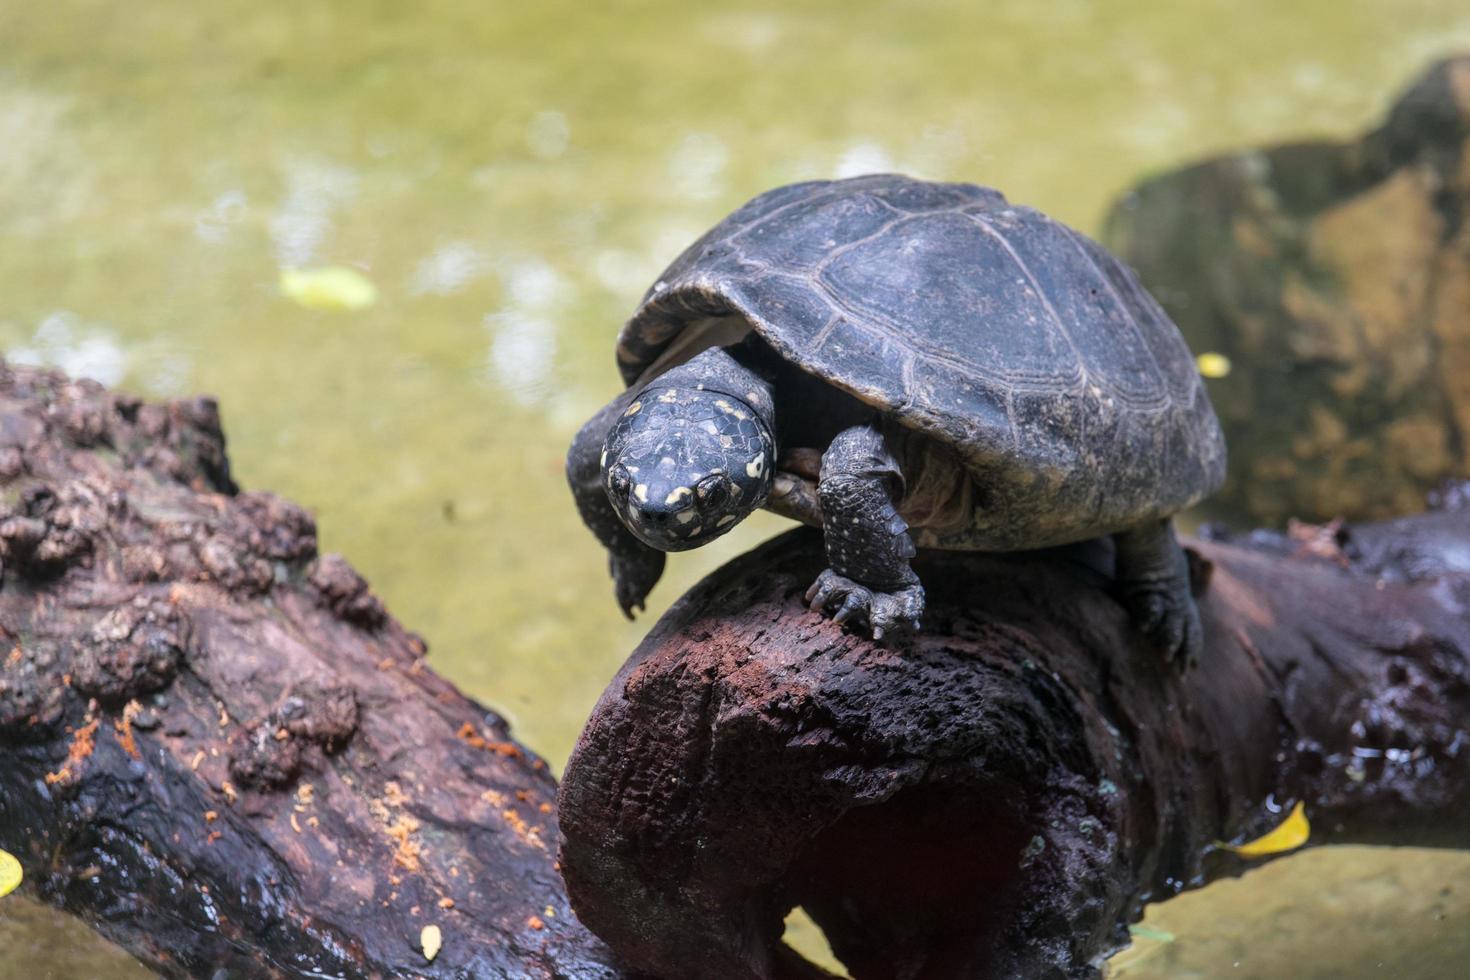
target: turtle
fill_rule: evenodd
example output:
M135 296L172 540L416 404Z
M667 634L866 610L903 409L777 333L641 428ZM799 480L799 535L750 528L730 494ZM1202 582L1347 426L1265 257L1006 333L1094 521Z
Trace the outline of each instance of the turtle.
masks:
M1216 490L1225 475L1225 442L1194 361L1178 329L1125 265L1081 232L986 187L886 174L784 185L749 200L682 253L649 289L617 339L617 363L625 389L578 431L567 456L567 475L582 519L607 550L617 603L631 619L663 572L666 552L688 550L718 538L760 506L823 530L828 565L805 595L811 608L881 640L886 632L920 627L925 592L910 563L920 548L1009 552L1034 550L1112 536L1115 592L1137 626L1170 661L1194 663L1203 638L1186 556L1173 531L1173 515Z

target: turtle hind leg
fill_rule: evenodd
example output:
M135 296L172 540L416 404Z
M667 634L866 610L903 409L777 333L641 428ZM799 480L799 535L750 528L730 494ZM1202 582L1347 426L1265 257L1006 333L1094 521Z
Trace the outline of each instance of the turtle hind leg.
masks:
M1171 519L1152 521L1113 535L1116 553L1116 575L1118 592L1134 623L1169 661L1184 669L1197 662L1203 643L1203 629L1192 593L1188 558L1175 537Z

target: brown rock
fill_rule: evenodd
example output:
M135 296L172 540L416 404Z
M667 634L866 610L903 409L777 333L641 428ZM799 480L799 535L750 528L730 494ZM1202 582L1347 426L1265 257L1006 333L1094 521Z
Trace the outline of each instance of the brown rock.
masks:
M1353 142L1288 145L1211 160L1146 182L1117 202L1106 222L1104 239L1128 261L1178 322L1194 350L1225 353L1234 364L1230 376L1207 382L1226 432L1232 464L1225 488L1203 512L1242 523L1279 525L1292 516L1321 520L1339 516L1361 519L1401 513L1446 478L1470 475L1470 211L1470 55L1437 63L1402 95L1383 125ZM1288 456L1294 466L1261 465Z

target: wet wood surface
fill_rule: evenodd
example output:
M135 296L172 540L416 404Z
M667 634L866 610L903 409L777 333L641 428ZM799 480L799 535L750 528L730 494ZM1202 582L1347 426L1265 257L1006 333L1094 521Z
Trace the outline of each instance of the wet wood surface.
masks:
M719 570L670 610L606 691L573 755L561 788L564 869L577 913L631 963L664 977L752 978L821 976L780 944L782 918L797 904L809 911L855 978L1094 977L1104 956L1122 946L1143 905L1243 870L1251 863L1220 846L1266 834L1302 801L1313 826L1312 843L1394 843L1470 848L1470 621L1470 511L1448 510L1361 528L1297 526L1291 534L1195 542L1207 647L1200 667L1180 678L1135 636L1107 585L1108 554L1101 547L1015 557L926 552L915 565L931 596L922 634L879 646L806 611L800 597L824 562L819 536L799 530Z
M398 624L341 556L318 554L313 520L303 509L267 493L238 492L230 480L217 409L206 399L150 405L48 372L0 368L0 550L4 579L0 594L0 846L21 858L31 894L78 914L162 975L172 977L615 977L608 953L571 915L555 863L554 783L543 761L512 739L504 721L425 667L425 642ZM424 954L425 926L437 928L443 945L432 961Z
M1314 822L1313 841L1470 845L1466 830L1470 523L1457 490L1434 512L1377 526L1296 526L1290 534L1195 542L1209 645L1202 667L1181 679L1143 647L1108 589L1108 553L1092 547L1026 556L923 554L919 563L932 600L923 634L878 646L805 611L799 597L822 564L817 537L797 531L729 564L688 594L656 626L596 707L562 788L560 869L554 785L544 765L491 710L469 701L425 665L425 643L397 623L343 558L318 553L313 519L287 500L233 486L215 406L205 398L152 405L40 370L0 369L0 847L21 857L31 895L78 914L162 975L173 977L620 977L614 958L659 977L821 977L780 942L782 917L804 905L857 977L1090 976L1143 904L1248 866L1215 843L1256 837L1300 799Z

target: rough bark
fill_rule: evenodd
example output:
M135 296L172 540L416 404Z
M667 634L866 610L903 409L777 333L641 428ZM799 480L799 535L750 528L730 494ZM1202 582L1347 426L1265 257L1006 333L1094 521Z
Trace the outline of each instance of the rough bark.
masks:
M561 786L562 867L577 914L630 963L663 977L757 978L818 976L781 945L782 916L799 904L815 919L855 978L1092 977L1144 905L1249 866L1216 842L1249 840L1272 828L1298 799L1306 803L1315 844L1365 842L1470 847L1470 621L1470 512L1450 509L1375 527L1297 527L1291 534L1196 542L1207 644L1202 666L1182 677L1161 667L1109 592L1105 546L1014 557L925 552L915 565L930 594L924 632L881 646L805 611L800 596L824 563L819 537L804 531L785 536L717 571L671 609L605 692L578 744Z
M1354 141L1302 143L1235 153L1150 179L1120 199L1106 220L1104 240L1133 266L1180 326L1194 350L1226 353L1234 364L1228 376L1207 383L1225 429L1231 457L1228 485L1205 506L1208 513L1239 524L1279 526L1289 517L1314 520L1379 518L1414 511L1429 488L1470 474L1470 221L1470 54L1435 64L1400 97L1380 127Z
M608 953L571 915L554 863L554 784L543 762L511 740L506 723L424 667L425 644L391 618L360 576L338 556L317 554L314 523L304 510L266 493L238 493L230 479L216 407L206 399L151 405L52 373L0 366L0 630L0 846L21 858L31 893L82 916L162 975L172 977L615 977ZM422 929L439 925L444 948L431 963L421 949Z

